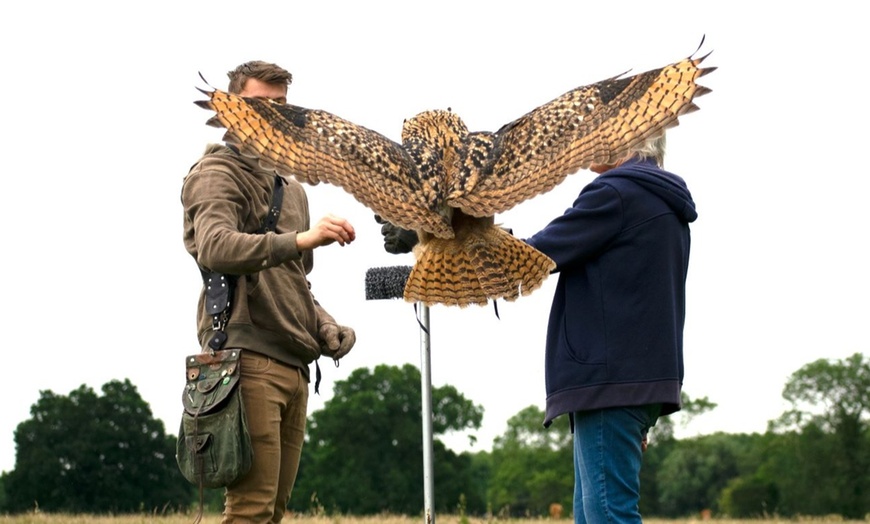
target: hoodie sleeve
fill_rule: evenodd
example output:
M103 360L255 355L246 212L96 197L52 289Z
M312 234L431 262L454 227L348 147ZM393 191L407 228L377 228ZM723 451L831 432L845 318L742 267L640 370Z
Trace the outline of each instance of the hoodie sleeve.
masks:
M623 205L619 194L611 185L594 181L585 187L571 207L533 236L524 241L553 259L557 265L556 272L576 264L581 264L600 253L621 230L623 223Z
M264 234L242 232L246 229L254 231L259 223L256 214L250 209L252 197L241 188L233 177L219 170L197 170L186 177L182 191L182 200L186 217L186 242L196 246L191 250L199 264L212 270L233 274L250 274L279 265L289 260L298 260L303 256L296 245L296 231L278 234L271 232Z

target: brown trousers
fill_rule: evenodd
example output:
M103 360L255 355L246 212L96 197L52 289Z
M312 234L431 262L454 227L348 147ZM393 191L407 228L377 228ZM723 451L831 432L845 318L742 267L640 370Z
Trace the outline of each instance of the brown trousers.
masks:
M298 471L307 418L308 384L300 369L280 363L270 358L247 349L242 355L240 383L254 455L253 465L249 473L227 489L222 523L250 523L255 524L276 523L282 520Z

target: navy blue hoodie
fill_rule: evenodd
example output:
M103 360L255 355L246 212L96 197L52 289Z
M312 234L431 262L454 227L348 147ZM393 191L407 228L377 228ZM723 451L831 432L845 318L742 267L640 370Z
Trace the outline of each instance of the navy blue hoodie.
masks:
M559 277L550 314L546 343L546 385L547 399L545 425L561 414L609 407L662 404L661 416L680 410L680 394L684 372L682 347L685 310L685 286L690 250L689 223L697 218L696 208L683 179L658 167L652 159L632 160L604 173L588 184L568 210L526 241L556 261Z

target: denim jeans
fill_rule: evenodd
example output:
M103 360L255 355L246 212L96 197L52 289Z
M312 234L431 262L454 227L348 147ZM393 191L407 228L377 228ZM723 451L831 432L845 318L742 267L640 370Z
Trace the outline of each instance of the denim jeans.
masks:
M641 443L649 428L655 424L660 406L652 405L574 412L574 463L575 471L574 516L575 524L642 523L638 507L642 453Z
M254 455L254 461L250 472L226 489L225 506L222 523L276 523L282 520L298 471L307 418L308 384L301 370L295 367L283 364L261 354L245 350L242 354L240 383Z

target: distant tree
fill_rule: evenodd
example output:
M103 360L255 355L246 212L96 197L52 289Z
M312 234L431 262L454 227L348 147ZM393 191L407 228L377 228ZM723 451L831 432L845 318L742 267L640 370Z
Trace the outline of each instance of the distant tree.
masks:
M800 428L809 422L814 422L821 430L835 433L842 430L853 432L866 429L870 418L870 357L857 353L843 360L820 359L804 366L790 376L781 395L791 404L791 409L787 411L776 421L772 423L772 429L782 429L791 427ZM845 438L854 438L853 434Z
M782 433L792 440L792 445L772 456L769 469L776 472L775 481L780 487L781 511L806 514L838 513L847 518L861 518L870 511L870 359L859 353L842 360L820 359L804 366L790 376L782 395L792 407L770 425L770 430Z
M49 390L41 391L39 400L31 408L32 418L19 424L14 434L17 452L15 469L4 478L7 508L11 512L23 511L37 506L46 511L82 513L158 511L186 506L190 502L192 490L178 471L174 456L175 438L165 434L163 423L153 417L150 409L129 380L108 382L102 388L102 397L83 385L66 396L56 394Z
M543 428L544 412L536 406L528 406L509 419L505 433L495 440L491 457L491 470L489 498L493 511L515 515L547 515L550 504L557 503L568 509L572 507L574 478L573 473L573 442L567 416L557 418L549 428Z
M311 414L299 475L289 506L296 511L321 511L360 514L392 513L419 514L423 508L423 482L421 374L416 367L407 364L402 367L380 365L373 370L357 369L345 380L336 382L333 397L325 403L324 408ZM435 510L454 513L462 495L469 507L481 508L485 503L479 499L480 487L473 482L474 470L471 455L458 455L448 449L436 438L434 442ZM451 430L475 429L480 427L484 410L466 399L451 386L432 388L433 434L437 436Z
M469 514L475 514L479 516L490 513L492 508L488 496L489 485L492 474L492 456L491 451L479 451L472 453L468 453L471 462L468 481L471 486L466 498L466 509Z
M8 511L6 500L5 486L8 473L4 471L5 472L0 473L0 513L4 513Z
M710 435L678 440L661 463L655 473L658 490L659 515L666 517L684 517L697 514L704 509L718 510L718 504L722 490L734 479L745 473L748 467L752 467L748 459L755 448L755 443L759 437L755 435L717 433Z
M666 458L678 444L674 435L675 429L678 425L684 427L697 417L714 409L717 404L712 402L706 397L692 399L684 390L681 394L682 409L678 412L668 416L659 418L649 433L649 447L643 458L643 463L640 475L640 500L639 507L642 515L661 515L665 514L660 505L661 498L657 476L662 464Z
M706 396L696 399L692 399L684 390L681 394L681 410L671 415L659 418L656 424L650 431L650 440L655 442L670 440L674 439L674 433L676 425L684 427L697 417L714 409L718 405L710 401Z
M759 518L766 517L776 512L779 501L779 493L776 484L759 476L743 476L731 480L721 493L719 504L719 508L722 513L734 518Z
M777 506L768 512L788 517L803 515L829 515L841 512L840 503L842 496L841 472L836 469L837 455L841 454L836 437L812 423L807 423L802 429L776 433L768 432L767 436L771 439L759 464L756 476L759 480L773 484L777 495Z

